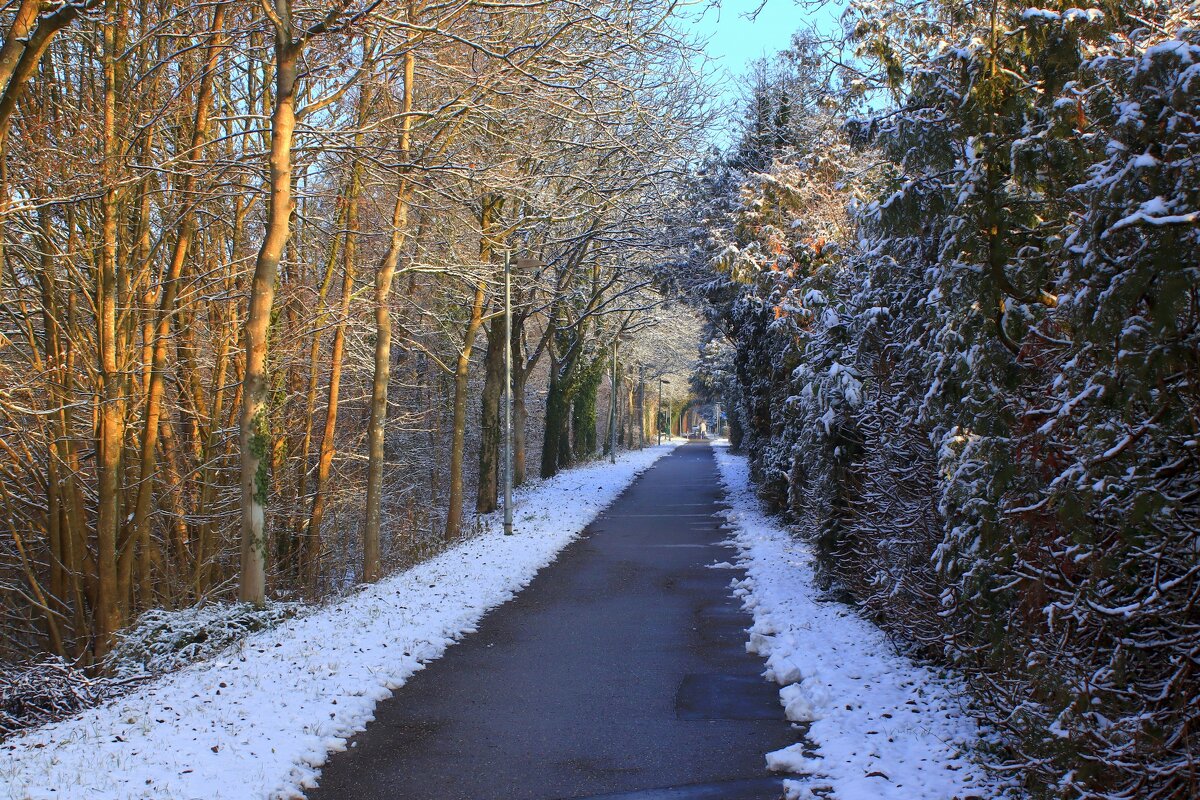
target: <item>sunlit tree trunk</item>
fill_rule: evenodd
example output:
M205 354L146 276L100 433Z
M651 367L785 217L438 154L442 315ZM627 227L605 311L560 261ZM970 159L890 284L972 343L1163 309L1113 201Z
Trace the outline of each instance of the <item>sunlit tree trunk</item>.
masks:
M42 0L22 0L17 10L0 50L0 92L7 86L27 45L28 37L38 16Z
M73 22L83 10L91 9L99 4L99 0L89 0L84 3L65 3L50 13L37 19L37 24L30 29L28 2L23 2L0 52L0 77L7 76L0 84L0 142L6 142L13 114L29 80L35 73L43 55L58 32ZM105 0L106 15L116 14L116 7ZM43 4L34 2L36 14Z
M269 425L267 360L268 336L278 271L289 237L292 208L292 144L295 125L297 69L302 44L294 40L289 0L275 0L275 95L271 123L269 195L264 237L255 263L244 333L245 359L240 426L242 519L241 526L241 565L239 600L260 605L265 602L265 563L267 547L265 518L269 481L270 430Z
M116 0L106 0L105 9L107 18L103 27L104 54L103 139L104 164L102 172L105 183L102 200L102 247L96 274L97 337L101 391L97 445L97 595L94 613L94 655L99 661L108 653L115 631L121 626L117 564L117 545L121 527L121 466L125 432L125 402L119 356L117 351L118 283L117 237L119 192L116 173L117 146L116 131L118 21Z
M391 362L392 327L390 303L391 288L406 234L411 188L406 168L402 166L401 176L393 209L391 239L375 279L375 298L376 342L368 434L368 468L363 549L363 580L370 582L379 579L381 570L381 538L382 492L388 396ZM410 155L415 73L415 59L413 48L417 33L409 31L409 47L404 56L404 79L399 150L401 165L407 165ZM415 19L415 3L409 5L409 19Z

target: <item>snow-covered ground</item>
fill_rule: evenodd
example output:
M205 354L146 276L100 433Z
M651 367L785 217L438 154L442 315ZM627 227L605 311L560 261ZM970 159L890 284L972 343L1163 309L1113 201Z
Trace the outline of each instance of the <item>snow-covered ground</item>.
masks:
M748 578L735 583L735 591L755 617L747 648L767 658L767 677L781 684L780 700L790 721L810 724L808 752L802 743L768 754L768 767L774 771L807 774L806 779L786 781L789 798L821 797L836 800L948 800L976 796L994 798L1001 792L967 753L980 737L978 726L966 711L963 688L897 653L882 631L846 606L821 597L814 583L812 551L764 514L750 486L746 459L718 446L715 451L730 510L724 512Z
M623 455L615 466L605 462L572 469L517 494L515 536L504 537L499 516L489 518L483 534L435 558L330 605L250 637L213 659L184 669L76 717L27 732L0 745L0 798L51 798L201 800L295 797L314 784L327 753L344 748L347 737L364 729L378 703L477 624L486 611L512 598L642 472L676 444L666 444Z

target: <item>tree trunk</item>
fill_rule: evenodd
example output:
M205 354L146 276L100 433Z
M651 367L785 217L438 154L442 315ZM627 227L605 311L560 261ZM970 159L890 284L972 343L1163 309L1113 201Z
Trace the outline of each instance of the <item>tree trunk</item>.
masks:
M450 468L449 506L444 537L448 542L460 536L464 493L463 482L463 467L466 425L468 384L470 360L475 340L481 327L485 300L485 283L481 276L475 283L470 315L461 348L455 366L451 457ZM492 230L496 217L504 203L502 196L492 193L483 193L480 203L480 263L483 270L491 263L494 247Z
M604 377L605 357L600 355L584 369L572 398L572 421L573 445L572 452L575 461L582 461L593 457L598 450L597 431L598 418L596 409L599 387Z
M59 9L39 19L36 26L18 37L16 23L6 40L4 50L8 50L8 42L14 42L17 46L6 54L0 51L0 56L5 56L13 62L11 68L6 65L2 68L9 73L7 80L0 89L0 142L6 143L12 117L29 79L35 74L42 57L58 32L73 22L82 10L95 6L98 0L91 0L86 3L76 3L62 4ZM115 20L117 6L109 0L105 0L106 16ZM19 9L17 15L19 19L25 9ZM0 146L0 153L7 148Z
M528 372L522 370L519 378L514 374L512 391L513 395L513 482L516 487L525 483L527 473L526 461L527 449L526 429L528 415L526 403L526 387Z
M539 339L537 344L528 356L524 353L524 330L526 321L532 312L530 306L513 316L513 323L511 349L513 408L513 459L514 485L519 486L525 482L527 475L527 436L528 414L526 399L526 389L529 377L548 347L552 328L548 328Z
M448 509L444 537L448 542L457 539L461 531L463 492L463 468L467 406L468 383L470 360L474 340L480 329L485 296L483 280L475 284L470 316L464 338L464 342L457 359L454 375L454 388L451 457L450 462Z
M117 566L117 544L120 531L121 466L125 432L125 401L117 351L118 283L117 240L119 191L116 176L116 112L117 0L107 0L104 30L104 92L103 137L105 186L102 201L102 249L96 276L97 319L101 397L97 443L97 595L94 613L94 656L98 661L108 654L114 633L121 626Z
M636 405L637 413L637 447L640 449L644 447L646 443L646 396L644 368L639 368L639 380Z
M561 374L561 365L552 357L550 368L550 378L547 393L547 401L541 465L541 477L550 478L557 474L560 464L560 453L567 435L569 424L570 401Z
M0 50L0 93L6 88L26 47L29 34L37 20L42 0L22 0L15 14L7 35Z
M380 537L388 389L390 380L392 325L389 300L391 287L405 235L411 188L406 171L402 171L393 212L390 244L376 276L375 295L376 339L368 437L368 469L363 550L363 581L372 582L379 578L381 569ZM409 47L404 56L403 112L400 136L400 162L407 165L410 150L415 71L413 47L417 33L410 29L408 36ZM410 4L408 14L410 21L414 19L415 4Z
M302 46L294 41L286 2L279 2L282 24L276 23L275 49L276 87L271 124L269 196L264 238L256 260L244 330L245 360L240 421L241 477L241 573L239 600L261 606L265 601L265 565L267 546L265 518L269 481L270 430L268 416L267 348L278 267L289 239L292 208L292 143L294 134L297 66Z
M41 312L43 323L43 345L46 355L46 369L50 378L49 408L60 409L69 401L61 394L63 364L64 359L54 280L53 231L49 208L38 208L41 256L40 286ZM56 444L63 442L64 434L58 425L55 413L49 420L52 439L47 451L47 517L51 543L50 578L50 592L65 608L67 599L66 582L70 563L66 555L69 547L62 479L59 473L59 463L54 451Z
M498 479L501 461L502 415L501 400L504 388L504 377L505 319L501 315L491 321L488 331L485 364L485 381L481 399L481 433L476 511L481 514L489 513L498 507Z

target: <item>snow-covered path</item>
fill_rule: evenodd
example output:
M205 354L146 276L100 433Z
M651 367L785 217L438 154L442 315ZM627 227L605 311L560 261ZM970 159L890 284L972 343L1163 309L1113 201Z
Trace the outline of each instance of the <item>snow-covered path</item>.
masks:
M750 484L747 460L718 446L717 459L730 510L725 513L747 577L734 588L755 618L748 647L767 658L768 676L782 685L780 696L790 720L809 724L808 741L768 755L769 765L782 772L810 774L808 778L785 781L789 799L817 797L839 800L949 800L956 798L999 796L999 790L966 754L981 733L965 709L963 688L897 653L882 631L846 606L821 597L814 583L812 551L763 513Z
M478 624L485 612L511 598L603 511L582 562L553 570L570 578L531 586L530 609L507 606L508 642L521 652L504 667L504 638L483 632L455 650L471 668L450 670L456 681L439 680L433 696L462 683L460 709L471 734L453 741L500 759L481 771L483 783L456 795L435 780L422 797L501 800L671 786L669 797L776 800L780 783L765 779L767 767L785 776L788 797L839 800L944 800L1001 794L968 755L980 732L964 708L960 686L896 653L881 631L845 606L822 598L813 583L812 553L759 510L744 459L714 447L729 510L722 512L746 575L732 589L754 616L744 649L743 621L719 609L730 576L713 515L716 492L703 448L686 448L611 508L620 492L672 446L628 454L617 465L597 464L570 471L520 494L517 536L503 537L496 518L484 534L402 574L244 641L216 659L181 670L102 707L0 744L0 798L219 800L298 797L316 782L322 765L377 714L376 705ZM420 768L396 754L375 758L367 734L350 770L335 770L320 797L393 797ZM475 763L443 764L464 754L435 753L431 775L473 773ZM523 674L527 682L505 713L479 716ZM356 782L388 758L402 766L371 786ZM766 676L782 687L777 700L743 649L766 657ZM374 753L393 751L385 715L381 743ZM697 707L688 708L688 685L704 687ZM491 688L476 702L486 672L495 673ZM706 710L705 703L735 710L732 716ZM408 704L398 713L405 720L420 708ZM787 731L780 710L801 728ZM566 758L581 747L590 758Z
M672 444L625 454L616 465L597 463L563 473L518 495L516 536L503 537L499 519L490 519L485 533L433 559L328 606L251 637L217 659L189 667L71 719L27 732L0 745L0 798L75 798L93 800L238 800L296 796L313 781L328 752L342 748L347 737L365 727L378 703L475 625L487 610L508 600L527 583L640 473L673 448Z
M315 800L779 800L783 781L766 770L765 754L797 742L798 733L784 718L776 687L762 679L762 661L746 651L746 629L753 623L730 592L732 547L721 544L727 533L717 515L721 494L710 447L690 443L655 464L512 602L490 613L473 633L376 709L376 721L324 766Z

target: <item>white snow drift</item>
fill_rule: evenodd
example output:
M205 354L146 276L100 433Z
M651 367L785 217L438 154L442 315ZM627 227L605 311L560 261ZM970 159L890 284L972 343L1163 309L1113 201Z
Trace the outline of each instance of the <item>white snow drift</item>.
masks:
M314 784L328 752L342 749L348 736L365 728L377 703L476 625L485 612L511 598L638 475L674 445L666 445L624 455L615 466L604 463L567 471L518 495L516 536L503 536L499 519L490 519L485 533L437 557L324 608L248 638L215 659L183 669L112 702L65 721L35 729L0 745L0 797L176 800L293 797Z
M840 800L939 800L999 794L981 768L966 755L981 733L965 711L962 689L897 653L882 631L843 605L823 598L815 587L812 550L762 513L750 486L747 461L719 446L716 454L730 509L725 513L748 578L735 582L735 591L755 617L747 649L767 658L767 677L781 684L780 699L789 720L809 724L807 745L799 744L768 754L767 765L772 771L808 775L803 779L785 781L789 798L819 797Z

